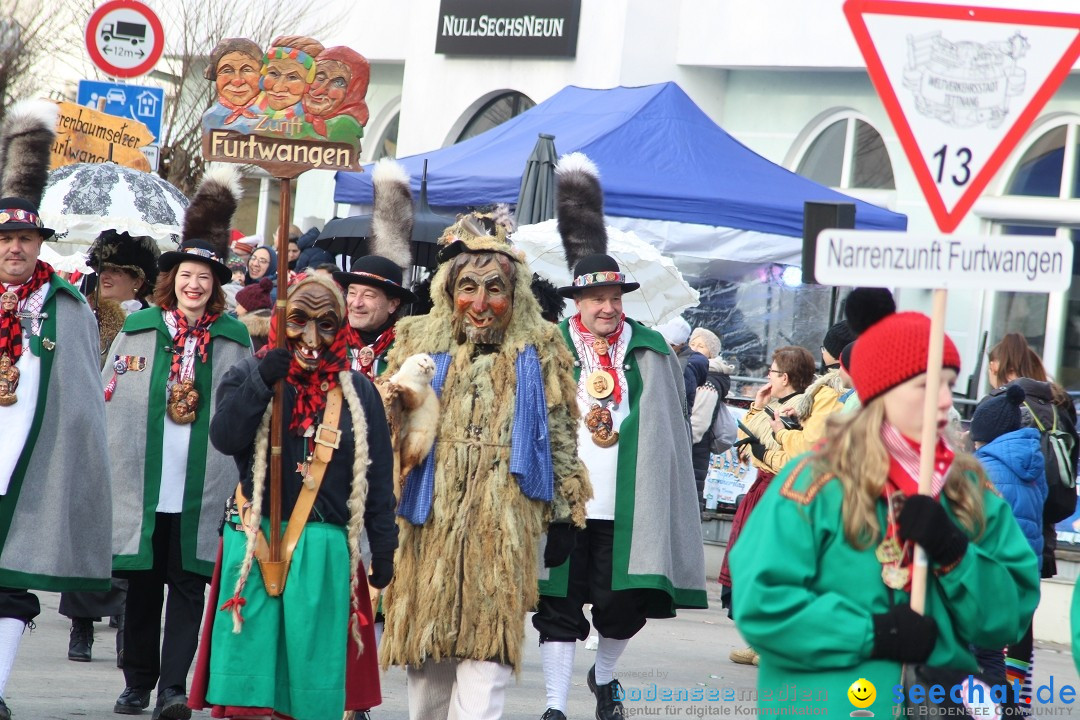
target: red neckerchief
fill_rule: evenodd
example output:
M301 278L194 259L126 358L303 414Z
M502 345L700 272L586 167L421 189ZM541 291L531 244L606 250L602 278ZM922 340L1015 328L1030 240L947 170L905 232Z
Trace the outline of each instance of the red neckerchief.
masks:
M613 399L617 403L621 403L621 388L616 368L612 366L610 355L617 344L622 331L625 325L625 315L621 315L617 331L606 336L605 340L608 342L608 352L604 354L597 353L602 368L609 373L614 381ZM596 338L586 327L581 320L580 312L571 319L587 347L591 347Z
M250 103L243 105L239 105L231 102L219 96L218 102L231 112L224 121L225 125L231 124L240 117L250 118L253 119L257 117L256 113L250 109Z
M7 355L11 357L13 363L19 359L23 351L22 332L21 322L17 314L22 303L32 294L43 286L48 280L55 270L47 263L38 259L35 265L34 271L28 281L8 291L0 282L0 294L10 291L17 295L18 301L14 310L7 312L0 310L0 357Z
M188 338L193 336L196 340L196 353L201 363L205 363L208 357L207 352L210 340L210 326L220 317L220 313L204 313L194 325L190 326L184 313L178 309L170 310L176 325L176 334L174 338L174 349L169 378L170 381L181 381L182 364Z
M375 370L376 362L385 352L395 338L395 326L391 326L377 337L375 341L370 346L373 352L371 363L365 365L362 359L358 357L359 371L365 375L371 380L375 380ZM356 347L358 351L366 346L360 338L359 333L349 326L356 344L351 347Z
M882 428L882 438L889 455L890 465L883 493L888 509L890 495L899 491L905 498L918 493L918 482L920 443L911 440L903 435L890 424L885 423ZM954 459L954 453L939 435L935 449L931 490L931 498L939 498L945 483L945 478ZM913 547L904 543L899 540L899 521L891 517L891 507L887 512L887 523L885 539L895 538L904 550L899 567L909 567L913 561ZM910 591L910 581L904 590ZM899 516L899 506L895 512Z
M287 377L288 382L296 388L297 395L288 430L297 435L302 435L313 425L326 404L326 395L329 390L339 385L339 372L349 369L347 354L348 348L349 326L346 320L338 331L330 348L320 355L318 367L313 371L305 371L293 359ZM276 347L276 323L272 323L266 348Z

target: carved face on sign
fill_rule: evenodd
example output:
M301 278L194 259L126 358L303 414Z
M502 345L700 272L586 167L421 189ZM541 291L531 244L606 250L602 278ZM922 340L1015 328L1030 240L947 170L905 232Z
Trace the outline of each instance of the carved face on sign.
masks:
M315 79L308 90L304 105L306 110L311 114L321 116L329 116L334 114L344 103L351 79L351 71L345 63L335 60L321 60L317 62Z
M267 105L274 110L283 110L299 102L307 87L306 77L307 71L303 64L290 57L270 59L262 83L267 99Z
M297 286L290 294L286 308L286 334L294 362L307 371L313 371L318 367L320 359L331 347L345 315L339 299L330 288L319 282L307 282Z
M216 69L215 85L219 96L233 105L238 106L246 106L253 101L259 90L261 58L255 58L241 52L234 51L224 55L219 62Z
M454 327L458 342L470 342L483 345L497 345L501 343L512 316L514 272L511 260L499 252L485 253L464 253L453 260L450 287L454 302Z

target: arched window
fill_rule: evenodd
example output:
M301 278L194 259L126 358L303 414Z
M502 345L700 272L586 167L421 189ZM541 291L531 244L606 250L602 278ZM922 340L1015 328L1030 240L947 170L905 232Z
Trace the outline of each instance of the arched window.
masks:
M497 126L535 106L535 102L525 95L519 92L509 92L493 98L478 109L465 125L455 141L455 143L471 138Z
M384 129L374 150L372 161L377 161L383 158L397 158L396 152L400 113L396 113Z
M882 137L873 126L853 113L847 113L839 118L835 115L817 126L821 129L811 134L811 138L799 156L795 165L797 173L826 186L843 189L895 190L895 183L891 162Z
M1070 239L1075 245L1079 239L1080 217L1076 207L1080 194L1080 117L1068 116L1043 126L1033 139L1021 146L1023 152L1005 183L1002 197L987 199L981 216L994 219L1001 234L1056 236ZM1073 282L1063 303L1053 303L1047 294L1003 292L995 293L989 343L995 343L1008 332L1018 332L1024 335L1033 349L1043 357L1048 369L1066 389L1080 389L1080 323L1075 320L1080 314L1080 257L1074 253Z

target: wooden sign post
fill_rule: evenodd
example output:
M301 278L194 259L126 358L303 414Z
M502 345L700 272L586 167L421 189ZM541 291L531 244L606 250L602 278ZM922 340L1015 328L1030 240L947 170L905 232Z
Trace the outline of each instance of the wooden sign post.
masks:
M288 277L288 229L291 223L292 180L309 169L363 171L360 164L361 140L368 115L365 97L371 69L364 56L346 47L325 48L318 40L303 36L280 36L265 50L249 39L225 38L212 51L206 77L214 82L218 100L202 115L204 160L259 165L280 182L280 217L276 243L278 263L277 299L273 314L277 347L285 347L285 313ZM271 418L270 519L269 555L271 562L281 562L281 498L284 380L276 384Z

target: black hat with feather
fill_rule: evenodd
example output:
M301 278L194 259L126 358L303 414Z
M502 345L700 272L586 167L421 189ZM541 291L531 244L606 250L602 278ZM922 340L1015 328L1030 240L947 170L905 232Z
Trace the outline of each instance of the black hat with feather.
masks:
M353 283L374 287L407 304L417 300L416 295L404 286L404 277L412 262L410 245L414 222L414 214L409 176L402 165L391 159L383 159L376 163L372 173L374 193L371 233L370 254L357 259L352 263L351 272L334 272L333 277L344 289Z
M562 156L556 167L557 222L568 266L573 275L573 284L557 289L561 297L572 298L585 289L593 287L618 286L626 293L640 288L639 283L629 282L614 258L607 254L607 237L603 214L603 195L596 166L584 153L576 152Z
M178 250L163 253L158 260L158 267L161 272L167 272L182 262L189 261L202 262L210 266L221 284L230 283L232 272L228 265L231 220L242 194L239 172L231 165L222 164L207 173L185 213L181 244Z
M43 99L18 102L8 112L0 129L0 231L23 230L35 230L41 234L42 239L49 239L55 231L45 227L38 210L47 179L51 153L59 110L55 103Z

